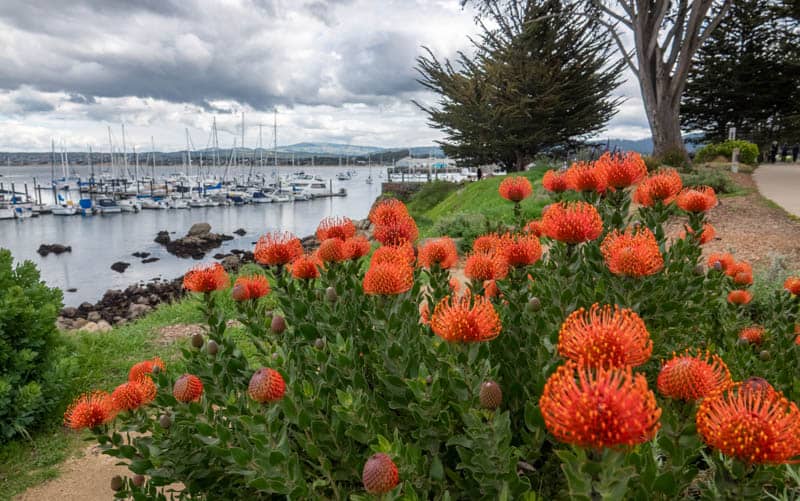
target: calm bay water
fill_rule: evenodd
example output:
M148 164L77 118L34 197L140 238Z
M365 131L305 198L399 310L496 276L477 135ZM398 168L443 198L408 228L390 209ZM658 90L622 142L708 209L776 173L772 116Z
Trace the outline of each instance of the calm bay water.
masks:
M122 289L134 283L148 281L156 277L171 279L181 275L199 261L178 258L167 253L163 246L152 242L159 230L168 230L173 238L183 236L194 222L208 222L214 232L229 234L240 228L248 231L246 235L227 242L207 255L205 260L211 260L211 255L236 249L251 250L259 236L269 231L288 230L301 237L313 234L320 219L333 215L341 215L356 219L364 218L381 190L381 173L385 178L385 170L373 169L374 184L366 184L367 168L356 168L359 174L351 180L342 182L333 179L333 189L345 188L349 196L288 203L151 211L106 215L63 217L48 215L22 220L0 220L0 247L9 248L16 260L32 260L39 268L47 284L63 289L76 288L77 293L64 292L64 304L75 306L85 301L96 302L107 289ZM45 166L1 168L3 176L0 180L7 188L13 180L19 192L24 182L31 183L34 176L44 184L50 181L50 169ZM73 252L42 257L35 251L43 244L58 243L71 246ZM334 167L316 168L303 167L303 171L329 179L340 170ZM148 252L161 261L145 264L130 254L139 251ZM128 262L132 264L122 275L109 268L116 261ZM280 174L288 174L301 168L281 167ZM164 167L166 173L176 169ZM245 171L238 176L246 177Z

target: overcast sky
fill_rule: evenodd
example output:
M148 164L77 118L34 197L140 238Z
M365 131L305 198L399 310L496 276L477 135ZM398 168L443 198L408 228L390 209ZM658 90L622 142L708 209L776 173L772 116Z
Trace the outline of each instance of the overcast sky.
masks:
M451 56L468 46L467 36L475 32L472 12L461 9L457 0L0 0L0 150L49 151L51 138L71 149L108 149L108 125L112 126L115 144L121 146L120 123L125 123L128 147L149 148L151 134L160 150L183 149L187 127L195 148L207 147L212 120L216 115L221 146L229 147L240 132L241 111L246 113L245 147L258 144L258 123L264 123L263 143L272 145L272 109L278 109L278 144L308 141L380 146L425 146L440 137L410 100L430 101L432 96L422 91L415 80L415 60L424 44L440 56ZM637 85L630 77L617 92L627 99L603 136L635 139L649 135Z

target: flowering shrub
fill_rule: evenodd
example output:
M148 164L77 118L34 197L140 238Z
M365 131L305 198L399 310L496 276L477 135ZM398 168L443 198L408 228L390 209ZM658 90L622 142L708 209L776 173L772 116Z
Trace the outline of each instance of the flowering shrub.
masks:
M153 360L138 364L119 396L91 393L78 399L64 419L72 428L91 428L107 454L122 459L138 477L115 483L121 497L166 499L174 488L190 499L364 499L370 495L407 499L674 499L694 495L717 498L797 494L796 475L782 464L800 458L798 414L800 346L795 345L799 285L792 278L763 311L751 310L749 285L735 279L752 271L732 256L712 256L707 268L701 261L702 234L707 230L705 213L716 201L713 191L702 187L684 193L680 207L674 203L684 188L669 170L645 176L640 158L618 155L569 175L581 201L562 202L557 188L540 224L520 224L515 232L488 234L476 239L465 261L466 284L453 282L450 272L457 260L455 245L448 237L417 243L416 225L401 202L383 199L369 214L381 245L369 257L342 244L357 237L345 218L323 220L318 232L328 243L313 255L305 255L293 235L277 234L260 239L255 253L269 282L250 276L234 283L214 265L196 268L185 281L207 321L207 332L183 351L187 374L177 374ZM662 225L673 215L687 219L683 238L667 238ZM514 181L503 186L501 195L513 201L529 192ZM218 299L226 293L235 297L235 318L225 314ZM759 343L739 341L741 330L760 325ZM612 183L583 181L608 175L608 169L616 169ZM244 325L246 336L228 329L231 318ZM632 192L648 202L631 211ZM278 308L267 312L265 296Z

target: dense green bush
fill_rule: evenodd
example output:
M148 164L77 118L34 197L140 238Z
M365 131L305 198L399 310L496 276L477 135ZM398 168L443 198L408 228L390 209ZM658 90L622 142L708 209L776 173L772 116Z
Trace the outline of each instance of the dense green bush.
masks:
M684 186L710 186L719 194L724 194L733 193L739 190L739 187L727 173L717 169L707 168L698 168L686 173L680 173Z
M473 242L478 236L498 230L504 225L497 223L492 223L485 215L478 213L465 213L446 217L439 219L431 228L430 233L437 236L446 235L458 240L460 250L465 251L471 248Z
M64 385L68 383L69 373L63 365L71 363L62 361L60 356L63 352L59 345L55 323L58 312L61 307L62 296L60 290L48 288L40 279L40 275L34 264L28 261L15 266L10 251L0 248L0 443L18 435L24 435L62 401Z
M733 149L739 148L739 162L750 165L754 165L758 163L759 151L758 146L747 141L741 140L728 140L722 143L708 144L697 151L695 158L696 162L709 162L720 156L724 157L730 161L732 157Z

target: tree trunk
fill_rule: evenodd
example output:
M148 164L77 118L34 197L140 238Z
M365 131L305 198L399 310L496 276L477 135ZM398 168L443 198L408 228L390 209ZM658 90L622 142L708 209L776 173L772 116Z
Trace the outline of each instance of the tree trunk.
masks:
M661 159L667 156L674 156L679 155L685 159L689 158L682 137L680 123L679 110L677 107L667 106L660 106L652 112L654 120L650 124L653 141L653 155L657 158Z
M663 66L658 63L640 58L640 86L644 105L653 141L653 156L660 159L667 155L681 157L688 161L688 155L682 138L679 113L682 88L674 89L672 85L672 79L666 72Z

